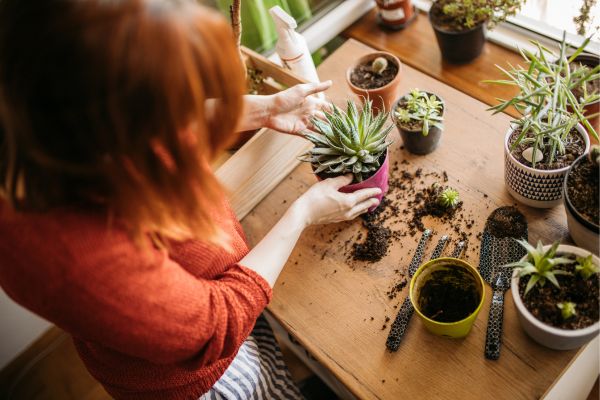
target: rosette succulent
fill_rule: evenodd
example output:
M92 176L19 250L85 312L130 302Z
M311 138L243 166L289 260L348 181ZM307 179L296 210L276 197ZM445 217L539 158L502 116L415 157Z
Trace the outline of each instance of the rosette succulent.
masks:
M392 142L387 139L393 125L386 126L388 113L384 112L374 115L371 101L367 100L360 112L353 101L348 100L345 113L332 103L332 112L324 112L326 120L313 118L312 123L316 132L305 133L304 137L316 146L301 156L299 160L312 163L315 174L323 173L330 176L337 176L352 173L356 182L360 182L379 169L384 154L387 148Z

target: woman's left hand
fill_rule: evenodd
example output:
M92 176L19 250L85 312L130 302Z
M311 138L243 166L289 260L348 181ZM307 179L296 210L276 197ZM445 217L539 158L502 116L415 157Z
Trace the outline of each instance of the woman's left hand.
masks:
M312 127L311 121L312 117L324 119L323 110L329 110L330 104L314 95L324 91L331 87L333 81L327 81L320 83L313 83L299 84L279 93L272 95L272 99L269 109L269 113L265 123L266 127L285 133L299 135L305 130Z

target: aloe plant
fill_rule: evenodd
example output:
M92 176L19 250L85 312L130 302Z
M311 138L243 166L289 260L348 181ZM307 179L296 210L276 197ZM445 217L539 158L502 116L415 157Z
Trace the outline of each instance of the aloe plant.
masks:
M375 172L380 166L381 157L392 142L386 140L393 125L384 126L389 113L384 112L374 115L371 100L365 101L363 108L359 112L354 101L348 100L345 113L332 103L332 112L325 112L326 121L313 117L312 122L316 133L309 132L304 134L305 138L312 142L315 146L300 157L301 161L312 163L316 174L323 172L332 175L341 175L353 172L356 182L361 182L367 174Z
M512 121L519 133L516 139L511 145L511 151L521 143L530 144L532 149L531 163L534 168L539 158L537 152L546 153L548 163L553 163L557 155L565 153L565 147L569 140L571 130L580 122L598 141L598 135L589 120L596 115L584 115L584 107L600 99L600 93L586 93L578 99L571 91L590 81L600 78L600 65L592 69L574 68L570 65L584 50L592 37L587 38L571 56L567 57L566 33L564 32L559 54L555 54L536 41L531 41L537 49L536 54L524 49L520 50L527 68L510 66L510 70L497 66L507 78L502 80L488 80L484 82L502 85L517 86L518 94L509 100L498 99L501 103L488 109L495 114L505 111L511 105L522 115L519 119Z
M564 321L571 318L577 315L576 308L576 304L572 302L569 302L565 301L557 304L557 309L558 307L561 311L561 315Z
M532 246L525 240L517 240L526 250L528 254L526 261L520 261L503 266L506 267L513 267L517 271L520 277L530 276L529 280L526 286L525 295L534 287L538 284L543 287L548 280L557 287L560 286L556 276L559 275L571 275L568 271L557 269L558 266L574 263L575 261L569 258L563 257L555 257L560 242L556 242L546 251L544 251L542 242L538 240L537 247Z
M434 126L443 129L443 119L442 115L443 109L443 103L437 96L428 94L416 88L411 90L408 94L403 97L405 104L396 108L394 112L397 119L402 123L406 124L410 122L419 122L422 126L421 132L423 136L427 136L431 127Z

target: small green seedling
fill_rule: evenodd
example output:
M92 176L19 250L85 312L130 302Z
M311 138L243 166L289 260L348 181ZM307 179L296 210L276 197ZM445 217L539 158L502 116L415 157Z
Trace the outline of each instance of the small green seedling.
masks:
M556 242L544 253L542 241L538 241L537 247L534 247L525 240L517 240L527 251L528 255L526 260L505 265L505 267L514 267L519 273L519 277L524 277L530 275L525 291L525 295L537 284L543 287L548 279L555 287L560 287L556 275L571 275L569 272L556 268L560 265L572 264L574 260L563 257L555 257L560 242Z
M440 194L438 198L439 204L446 208L455 208L459 204L460 200L458 191L454 189L450 188L445 188Z
M563 320L567 320L577 315L576 308L576 304L572 302L561 302L563 303L558 303L557 306L561 311L561 315L563 319Z
M378 57L373 60L371 67L373 71L374 72L379 75L380 75L384 72L388 65L388 60L384 57Z
M600 272L600 267L593 262L592 256L591 254L586 257L578 257L576 260L577 264L575 268L576 272L584 279L588 279L592 276Z

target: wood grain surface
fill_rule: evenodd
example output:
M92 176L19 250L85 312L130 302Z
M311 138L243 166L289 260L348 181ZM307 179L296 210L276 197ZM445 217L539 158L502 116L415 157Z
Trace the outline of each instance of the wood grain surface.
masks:
M305 231L275 286L274 298L268 309L313 356L326 366L360 399L471 399L538 399L574 356L575 351L559 352L543 348L528 338L519 326L510 294L507 292L504 325L504 341L500 361L488 361L483 356L486 327L491 294L488 286L485 304L470 335L462 340L451 340L429 334L415 316L398 352L393 354L386 351L385 343L391 321L386 323L386 317L393 319L407 292L407 287L392 301L386 293L405 271L419 236L393 241L388 255L378 263L347 261L348 247L347 240L355 241L359 232L364 232L360 219L350 222L309 228ZM503 140L510 118L506 115L491 116L486 105L410 67L404 66L401 88L402 94L414 87L434 92L444 98L447 108L442 143L438 150L427 156L414 156L401 149L402 142L394 128L390 155L392 164L398 161L400 169L412 172L421 167L424 173L446 171L449 177L448 184L458 189L464 202L463 212L474 220L466 258L477 267L479 256L477 233L481 232L488 214L497 207L515 203L504 187L503 169ZM258 242L294 200L316 181L307 164L299 166L241 221L252 245ZM339 104L352 94L344 81L345 68L356 58L373 49L350 39L318 68L321 79L333 79L334 84L327 94ZM549 210L539 210L518 206L528 219L531 241L568 240L564 210L562 206ZM425 225L437 231L425 254L431 253L436 238L445 233L455 236L452 225L426 218ZM406 231L406 223L398 222L389 226L393 230ZM407 208L405 200L400 200L400 208Z

